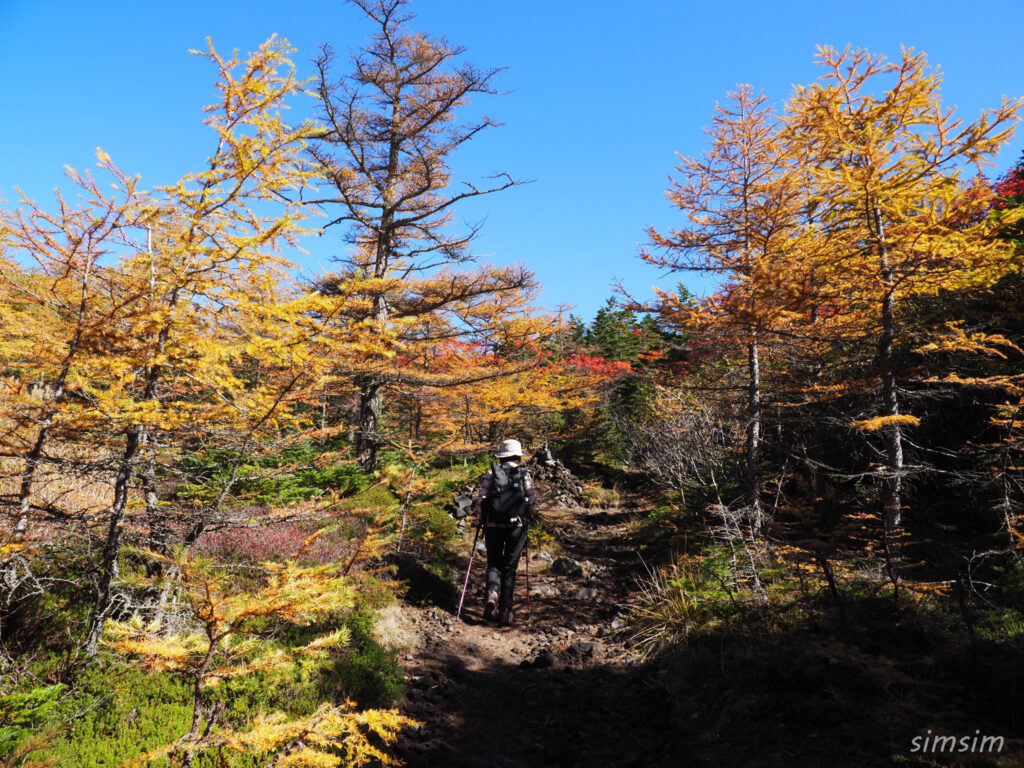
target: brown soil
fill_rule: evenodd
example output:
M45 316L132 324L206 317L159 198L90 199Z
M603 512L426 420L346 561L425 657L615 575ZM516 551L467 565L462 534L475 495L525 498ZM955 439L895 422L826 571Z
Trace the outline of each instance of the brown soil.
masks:
M666 743L672 707L658 672L639 661L629 650L623 618L644 566L626 533L631 511L557 508L543 513L544 528L555 533L557 544L529 553L530 587L529 612L526 603L526 557L520 562L515 625L503 628L482 620L483 557L477 556L461 620L440 609L403 608L402 620L417 646L404 654L409 684L401 708L423 726L404 733L397 748L409 767L477 768L679 766L691 762L677 744Z

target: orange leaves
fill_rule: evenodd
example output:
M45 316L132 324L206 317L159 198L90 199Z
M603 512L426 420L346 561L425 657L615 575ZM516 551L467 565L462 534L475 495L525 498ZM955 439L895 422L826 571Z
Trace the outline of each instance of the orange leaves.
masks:
M597 375L602 378L611 378L618 375L633 372L632 364L627 361L609 361L599 356L588 356L580 354L573 354L562 363L566 368L573 369L583 374ZM641 358L647 360L654 360L659 359L665 354L658 349L653 351L641 354Z
M302 138L311 132L308 123L293 128L283 121L280 110L287 108L287 99L301 92L307 81L297 81L293 63L286 57L295 51L286 40L278 40L275 34L244 60L239 58L237 49L228 60L217 53L211 40L207 39L208 50L191 52L209 59L216 66L219 76L216 86L220 94L220 101L204 108L209 115L205 122L217 132L221 142L208 170L190 177L202 186L229 181L239 186L248 185L255 174L260 181L251 187L253 196L259 199L276 199L273 193L302 187L313 175L300 158L303 147Z
M1000 334L989 334L980 332L968 333L964 330L961 322L947 323L947 335L921 346L916 350L921 353L951 353L956 352L972 354L984 354L1006 359L1008 351L1013 351L1024 355L1024 350L1014 342Z
M920 418L910 415L902 414L893 416L882 416L874 417L870 419L854 421L852 426L855 428L865 432L871 432L878 431L890 426L902 425L911 426L920 426Z
M804 201L799 168L795 167L779 132L779 122L763 94L755 96L750 86L742 86L730 94L728 103L716 107L706 152L699 158L681 158L667 196L686 218L689 225L662 234L651 228L648 233L653 249L642 252L644 261L676 271L708 272L719 276L724 286L720 292L695 302L659 293L659 311L664 321L680 328L704 328L741 339L759 331L781 329L788 323L793 307L792 292L783 289L784 283L801 284L805 270L806 239L801 232L801 212Z
M965 211L983 204L971 186L960 181L965 163L983 163L1007 140L1020 104L1007 102L968 126L941 108L939 99L941 79L923 54L904 49L901 60L892 62L862 50L821 48L817 59L827 71L820 84L797 88L786 109L786 137L806 168L817 217L834 240L834 254L843 266L830 275L831 280L859 283L852 291L861 295L877 295L879 291L897 292L901 297L955 287L950 281L975 284L987 280L987 262L1000 255L980 230L991 226L982 221L965 227ZM893 277L880 280L883 241Z

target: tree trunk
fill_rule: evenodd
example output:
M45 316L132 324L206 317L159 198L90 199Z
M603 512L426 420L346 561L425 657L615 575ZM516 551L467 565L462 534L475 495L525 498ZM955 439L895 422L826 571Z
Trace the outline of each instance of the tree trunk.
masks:
M149 547L152 551L162 554L166 554L168 545L168 532L166 522L159 505L159 501L156 490L156 450L153 433L146 429L141 442L146 446L144 464L142 474L142 487L144 495L147 522L149 529ZM146 573L149 578L157 578L162 575L163 569L162 563L153 559L148 559L146 566Z
M25 469L21 479L19 494L19 510L13 533L16 539L24 538L27 531L34 481L40 459L52 425L52 415L48 415L41 426L32 449L26 458Z
M364 471L370 473L375 472L378 452L381 443L379 429L382 406L382 393L383 381L378 374L369 374L363 378L360 387L356 448L357 460ZM390 314L386 296L375 297L373 319L380 332L384 333ZM378 243L378 250L376 258L375 277L382 278L387 275L390 255L390 244L386 242ZM385 220L390 223L390 213Z
M102 553L99 583L85 642L85 650L88 656L95 656L110 605L112 584L118 577L118 565L117 560L123 538L123 526L126 515L130 485L141 449L147 438L147 427L141 423L128 429L125 447L121 456L115 481L114 498L110 511L110 519L106 541ZM158 365L148 369L145 386L139 402L148 402L155 399L157 384L162 370ZM172 325L167 321L158 333L157 353L162 354L166 348ZM178 286L172 290L168 303L172 311L177 304L182 287Z
M759 351L756 331L748 346L748 365L749 373L748 396L748 419L746 441L746 479L748 502L751 508L752 532L755 536L760 535L762 524L762 513L760 501L761 484L760 477L761 392L760 385Z
M882 415L886 417L900 416L897 379L894 356L894 345L897 333L895 310L895 275L890 264L880 211L875 207L874 215L881 267L881 276L885 290L882 302L882 332L878 348L878 362L882 383ZM887 566L891 580L896 581L894 562L899 554L899 529L902 521L901 498L904 461L900 424L894 422L884 428L886 460L886 475L883 480L882 489L883 524Z
M31 501L36 472L52 427L54 415L52 409L42 423L32 448L26 458L25 469L22 475L19 491L19 510L13 533L16 538L23 538L27 531ZM57 408L63 397L72 362L80 347L83 332L81 319L85 312L85 298L83 297L79 312L79 326L69 344L68 352L62 364L61 370L54 384L50 399L53 403L53 411ZM86 271L86 282L89 277Z
M892 533L901 523L901 482L903 466L903 452L900 425L896 423L886 427L885 436L888 477L886 478L884 504L886 529L887 533ZM895 335L894 299L890 292L883 301L883 332L879 348L879 359L882 381L883 415L889 417L899 416L899 405L897 381L893 356L893 346Z
M31 449L25 459L25 465L19 485L17 518L11 534L15 540L23 540L28 531L32 498L37 473L52 426L54 414L52 409L43 420ZM69 346L69 350L50 396L53 403L53 410L57 408L63 396L72 361L80 346L82 334L81 321ZM0 590L6 592L7 599L11 598L18 587L17 556L0 563ZM84 297L79 317L84 313ZM0 638L3 631L0 625Z
M126 442L115 481L114 498L110 511L110 517L107 536L102 552L100 579L85 640L85 652L90 657L96 655L104 624L110 608L112 585L118 576L118 558L123 537L123 526L125 519L131 479L145 429L140 425L131 428L128 433Z
M379 435L378 431L382 400L381 391L382 383L378 380L374 379L362 386L360 393L356 446L357 460L364 471L369 472L375 471L379 446Z

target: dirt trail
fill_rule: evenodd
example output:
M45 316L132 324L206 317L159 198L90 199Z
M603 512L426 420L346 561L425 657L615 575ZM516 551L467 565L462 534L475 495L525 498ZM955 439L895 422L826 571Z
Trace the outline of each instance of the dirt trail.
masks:
M401 708L424 724L417 731L404 733L398 748L409 767L483 768L679 766L689 761L680 757L679 745L665 743L666 724L673 710L657 674L634 657L624 645L622 615L643 566L626 533L629 510L559 509L542 512L546 529L555 533L559 546L530 552L530 617L526 613L525 556L518 571L516 624L506 628L482 621L483 561L478 554L461 622L440 609L402 609L402 620L418 639L418 646L404 656L410 684Z

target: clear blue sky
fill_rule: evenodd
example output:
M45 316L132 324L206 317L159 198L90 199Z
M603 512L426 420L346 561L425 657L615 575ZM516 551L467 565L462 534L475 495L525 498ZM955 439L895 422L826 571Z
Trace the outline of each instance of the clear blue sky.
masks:
M676 218L663 196L676 153L699 154L715 103L738 83L748 82L780 103L793 86L818 77L813 58L816 44L853 45L896 58L901 43L924 51L945 71L944 100L968 120L1003 97L1024 95L1021 53L1024 6L1019 0L991 0L972 10L963 2L901 0L845 2L636 0L632 2L525 0L509 3L419 0L415 27L468 47L466 59L482 67L507 67L498 84L510 93L488 99L482 107L505 125L477 138L454 161L455 174L470 181L499 170L537 182L496 195L458 211L463 220L487 219L476 249L496 262L523 261L534 269L545 286L542 300L549 308L567 302L588 320L607 297L614 276L639 296L650 295L651 284L674 285L679 277L662 278L635 257L647 226L669 227ZM36 199L51 198L54 186L67 186L62 167L90 168L99 145L128 173L141 173L144 186L169 182L200 165L213 146L199 109L211 100L213 75L207 61L187 54L211 36L220 51L253 49L273 32L287 38L299 49L293 58L305 74L318 42L330 42L342 55L374 31L357 9L339 0L286 3L261 0L175 0L171 2L0 0L0 199L15 200L15 185ZM343 246L328 236L301 263L313 269ZM1024 147L1020 133L1001 155L993 174L1012 166Z

